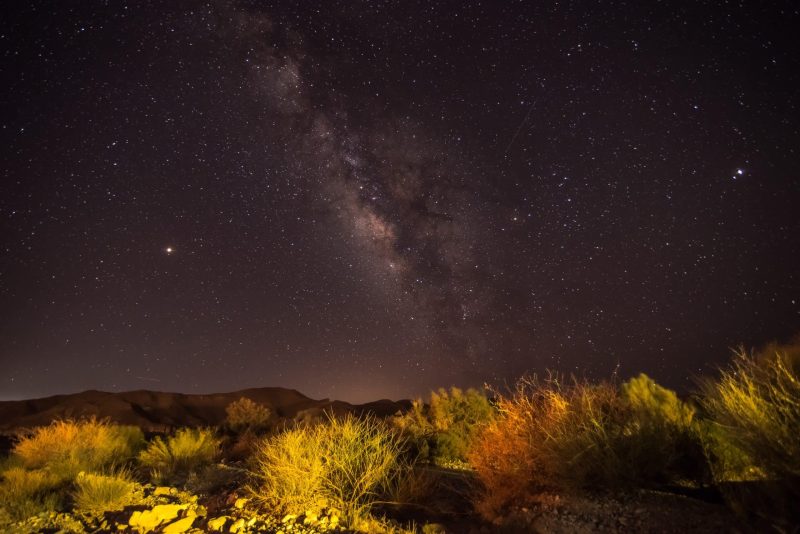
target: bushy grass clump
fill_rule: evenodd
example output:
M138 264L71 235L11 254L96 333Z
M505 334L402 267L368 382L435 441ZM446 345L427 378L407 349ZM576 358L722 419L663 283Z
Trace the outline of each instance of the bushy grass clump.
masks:
M448 465L454 462L466 462L468 452L478 429L492 420L496 414L496 410L483 392L471 388L466 391L453 387L449 390L441 389L431 393L430 402L426 405L419 399L413 402L411 410L393 420L394 425L398 428L416 444L421 459L429 459L440 465Z
M698 454L693 461L687 461L689 474L695 474L702 461L692 428L693 411L672 393L659 386L643 374L620 387L608 382L593 384L575 381L568 386L553 377L544 381L524 377L510 394L497 394L500 416L482 431L468 455L485 490L476 504L479 511L492 518L508 504L521 501L533 492L545 490L577 490L590 487L616 488L671 480L686 475L683 465L688 445L694 444Z
M800 477L800 376L781 352L759 359L749 356L743 351L739 351L730 367L722 371L718 381L706 383L702 402L721 440L742 454L750 465L743 470L715 461L715 476L720 480L786 479ZM715 460L724 460L727 455L717 453L712 443L710 453Z
M150 469L152 477L156 482L170 482L185 481L188 476L199 468L214 462L220 451L220 441L211 429L182 428L178 430L166 440L159 436L155 437L139 455L139 462L144 467Z
M116 425L93 418L79 421L57 420L47 426L36 428L31 435L23 437L13 448L12 455L21 466L31 470L44 469L62 481L73 480L80 471L89 472L99 471L115 465L123 463L133 458L144 443L143 432L137 427Z
M89 473L80 473L75 482L75 490L73 494L74 504L74 509L79 512L96 514L104 512L121 510L126 506L139 503L143 499L141 488L131 477L127 471L120 471L108 475Z
M703 438L715 480L723 489L732 505L739 509L747 509L774 519L792 522L800 518L796 505L800 500L800 357L800 342L784 347L775 345L753 356L739 350L730 366L722 371L718 380L704 382L701 403L710 420L704 425Z
M266 427L271 416L271 412L269 408L261 404L257 403L246 397L243 397L229 404L226 408L226 425L232 430L236 432L247 431L257 431Z
M348 415L340 419L330 417L326 423L298 428L263 439L257 446L252 465L254 484L249 488L253 495L270 509L283 513L301 513L306 510L318 510L331 507L341 511L344 526L356 526L359 522L368 520L376 504L385 499L393 484L409 467L402 457L404 445L382 422L374 418Z

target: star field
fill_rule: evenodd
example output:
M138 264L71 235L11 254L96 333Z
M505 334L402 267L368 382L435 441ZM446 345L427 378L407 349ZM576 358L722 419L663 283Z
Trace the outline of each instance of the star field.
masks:
M0 26L2 172L0 191L0 399L23 398L90 389L213 392L272 385L295 388L310 396L357 401L414 396L439 386L510 382L522 373L552 369L592 376L645 372L672 388L687 388L693 376L726 361L729 347L786 338L800 330L800 218L799 56L795 37L800 15L793 2L623 3L355 1L344 2L167 2L29 3L8 8Z

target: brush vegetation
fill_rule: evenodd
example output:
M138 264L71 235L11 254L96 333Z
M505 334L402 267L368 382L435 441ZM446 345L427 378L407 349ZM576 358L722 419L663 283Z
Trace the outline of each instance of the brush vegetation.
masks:
M257 431L266 428L271 416L271 412L269 408L261 404L257 403L246 397L243 397L229 404L226 408L226 425L235 432L250 431Z
M0 523L18 521L41 513L54 511L63 508L77 479L84 473L97 472L123 465L131 460L144 443L144 436L138 427L121 426L92 418L78 421L68 420L58 420L47 426L37 428L21 438L13 447L0 481L0 500L3 504Z
M774 344L753 355L748 355L742 348L738 351L729 367L722 370L717 380L704 382L700 402L708 415L702 434L706 451L716 484L721 488L732 507L740 512L781 519L788 526L800 521L797 505L800 500L800 342L783 346Z
M404 444L383 422L371 417L357 417L349 415L342 418L329 417L325 423L293 429L265 439L258 444L252 463L254 483L250 488L251 494L269 508L284 513L331 508L340 511L344 526L357 527L359 523L369 520L376 505L386 500L391 488L408 470L409 466L403 458Z
M800 522L796 505L800 497L800 343L771 346L752 355L738 350L730 364L713 379L704 380L693 398L683 399L643 374L620 383L615 380L592 383L551 374L545 378L523 377L508 391L441 389L431 394L429 402L415 401L409 411L384 421L371 416L328 416L317 423L268 428L270 410L244 397L228 405L225 427L236 432L226 444L226 457L247 457L247 471L233 463L215 463L225 444L212 429L183 429L145 442L141 430L94 419L53 421L20 437L0 467L0 530L37 531L17 523L37 515L55 530L74 528L54 525L65 517L96 517L95 531L117 511L152 505L156 497L171 503L185 490L148 486L146 477L221 501L221 495L247 492L264 515L288 514L290 521L329 521L356 532L402 532L382 514L447 508L447 498L436 500L448 484L473 476L451 466L473 471L477 484L471 504L485 519L498 519L539 493L556 492L561 495L586 491L686 487L719 489L732 509L748 520L761 521L787 532ZM452 513L469 513L467 500L461 492Z
M80 473L76 479L73 495L74 503L74 508L77 512L99 514L105 511L118 511L127 506L139 503L142 499L140 486L132 478L129 472L121 470L111 474Z
M196 470L213 462L219 454L221 441L215 434L212 429L202 428L181 428L165 439L159 436L155 437L139 455L139 463L145 468L149 469L153 480L158 483L167 482L183 482Z
M542 381L535 377L523 378L509 394L496 394L500 416L486 427L474 444L469 459L485 489L476 505L486 517L494 517L508 505L539 491L575 491L587 488L620 488L657 483L667 483L703 472L702 450L693 428L694 410L678 399L674 393L659 386L644 374L618 386L610 382L594 384L574 380L566 384L553 375Z
M425 404L420 398L412 402L412 407L408 412L393 419L393 424L415 445L420 460L429 460L436 464L446 466L457 466L466 462L469 449L479 430L493 419L497 411L491 404L484 392L471 388L466 391L453 387L448 390L442 388L431 393L429 403Z
M29 435L22 438L13 448L11 456L27 469L44 469L57 478L65 481L74 479L79 472L99 471L130 460L145 443L142 431L137 427L115 425L92 418L80 421L58 420L47 426L37 428Z

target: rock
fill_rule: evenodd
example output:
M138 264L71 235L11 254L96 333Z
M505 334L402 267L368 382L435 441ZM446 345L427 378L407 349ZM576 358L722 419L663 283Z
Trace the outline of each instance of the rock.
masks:
M288 523L292 522L292 523L296 520L298 516L295 514L287 514L282 518L281 522L285 524Z
M249 500L250 499L244 498L239 498L234 502L234 507L238 509L243 509L246 504Z
M187 532L191 528L196 516L188 516L179 520L169 524L163 528L162 533L165 534L179 534Z
M230 518L229 516L221 516L221 517L210 519L207 524L209 530L216 531L223 531L225 525Z
M228 531L231 533L237 533L244 530L245 528L245 519L241 518L237 520L229 527Z
M175 493L175 489L170 487L163 486L159 486L158 488L157 486L153 492L154 497L155 496L167 496Z
M157 505L150 510L138 511L134 512L128 522L128 525L134 528L144 529L144 531L149 531L153 530L158 526L162 524L167 523L177 518L180 512L187 507L183 505L169 504L171 505Z

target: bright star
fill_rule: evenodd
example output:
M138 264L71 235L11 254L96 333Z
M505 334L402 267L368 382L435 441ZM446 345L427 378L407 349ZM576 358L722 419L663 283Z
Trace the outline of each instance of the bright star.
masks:
M170 246L169 246L165 248L165 252L168 254L172 254L174 252L174 248Z

